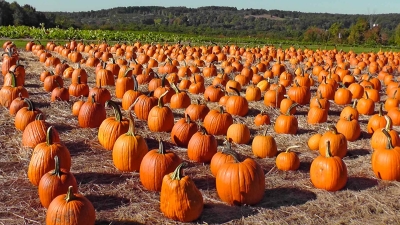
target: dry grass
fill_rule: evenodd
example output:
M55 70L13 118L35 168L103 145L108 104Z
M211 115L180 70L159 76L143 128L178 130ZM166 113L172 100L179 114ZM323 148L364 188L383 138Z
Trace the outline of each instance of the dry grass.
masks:
M234 145L234 149L243 156L254 158L264 168L266 188L263 200L255 206L232 207L223 203L216 194L215 181L209 170L209 165L190 162L185 173L191 177L203 194L205 205L202 215L196 222L202 224L372 224L400 224L400 204L399 200L400 192L399 182L388 182L377 180L372 173L370 162L371 154L369 143L369 136L365 133L368 117L361 116L363 135L358 141L349 144L349 151L344 160L348 168L349 176L348 183L343 190L332 193L314 188L309 179L309 171L310 163L318 154L309 150L306 144L307 139L316 132L323 133L328 124L336 124L341 107L333 105L328 123L312 126L306 124L307 106L299 108L297 116L301 128L297 135L276 135L271 128L269 133L274 136L281 150L292 145L300 145L301 148L296 149L301 161L300 170L293 172L281 172L274 167L274 159L257 159L252 154L250 145ZM96 210L96 224L173 224L177 223L164 217L159 209L159 193L145 191L140 183L138 173L122 173L116 170L113 164L110 151L103 150L97 140L97 129L82 129L77 126L77 119L71 115L71 105L76 99L72 98L69 103L62 102L50 103L50 95L44 92L38 77L44 69L43 65L37 62L37 58L28 52L21 52L22 63L26 66L27 74L26 87L30 93L30 97L46 115L46 121L59 131L61 140L70 150L72 158L72 166L71 171L75 176L79 184L79 191L92 202ZM36 187L30 184L26 174L32 150L21 146L21 133L14 128L13 119L6 108L0 108L0 147L1 151L0 166L0 224L44 224L46 211L40 204ZM148 131L146 123L142 121L137 121L137 132L146 138L150 150L157 147L156 139L160 137L166 142L166 146L178 154L183 160L188 161L185 150L171 145L169 134L165 133L155 134ZM262 102L253 102L247 118L234 118L249 125L253 137L263 131L253 125L254 116L262 109L267 110L273 122L279 113L275 110L264 106ZM94 69L87 68L90 78L89 86L94 86ZM183 110L175 110L176 119L182 118ZM218 135L219 144L223 142L223 137ZM209 104L209 108L215 108L217 104ZM69 81L65 80L65 86L69 86ZM193 100L202 96L191 96Z

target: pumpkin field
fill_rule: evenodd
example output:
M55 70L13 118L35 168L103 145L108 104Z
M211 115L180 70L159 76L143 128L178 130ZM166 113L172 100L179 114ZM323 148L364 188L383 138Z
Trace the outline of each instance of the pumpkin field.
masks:
M270 45L253 47L212 43L194 46L189 43L149 43L137 41L132 43L73 40L42 43L32 40L23 48L17 48L11 40L2 42L0 106L0 224L54 224L62 218L61 224L179 224L184 223L209 224L400 224L400 108L400 53L391 51L367 52L301 48L292 46L284 49ZM78 223L67 223L76 216ZM77 210L65 210L68 204Z

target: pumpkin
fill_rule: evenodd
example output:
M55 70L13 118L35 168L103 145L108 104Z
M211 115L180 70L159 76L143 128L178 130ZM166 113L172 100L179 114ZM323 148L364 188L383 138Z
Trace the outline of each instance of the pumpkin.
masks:
M288 111L284 114L282 114L277 117L274 127L274 129L276 133L285 134L297 134L298 124L297 118L293 115L290 114L290 112L292 109L292 108L297 106L299 104L295 103L287 110Z
M164 150L164 146L161 140L159 142L159 148L151 150L144 156L140 165L139 173L141 182L144 187L148 190L153 191L161 191L162 179L165 175L170 173L174 171L177 166L182 162L178 155L171 151Z
M288 90L287 94L291 100L301 105L304 105L309 103L310 102L311 94L310 90L308 86L300 86L296 79L295 82L295 86L290 87Z
M261 91L259 87L253 85L249 86L246 90L245 97L247 101L259 101L261 98Z
M310 169L310 178L312 183L316 188L323 189L329 191L337 191L341 189L346 185L348 177L347 174L347 169L346 165L339 156L333 156L330 151L330 141L326 141L322 146L326 146L325 155L321 155L314 159L311 164Z
M44 174L54 169L55 169L55 163L53 157L57 155L63 161L60 161L60 166L68 171L70 170L71 164L71 159L70 154L68 150L62 143L58 142L55 135L53 137L53 129L54 129L51 125L47 130L46 141L38 144L34 149L31 158L28 168L28 176L29 180L33 185L38 186L40 180Z
M232 123L228 128L226 136L229 141L234 143L241 144L247 144L250 140L250 131L248 127L244 124L240 123Z
M295 102L288 97L290 96L287 96L287 97L283 99L280 103L280 107L279 108L281 113L284 114L287 112L287 111ZM290 111L290 114L293 115L297 112L297 108L296 107L292 107ZM311 106L310 107L311 109Z
M38 144L46 141L46 134L48 127L44 119L44 115L40 113L36 116L35 120L29 123L24 130L22 136L22 146L27 147L34 149ZM60 142L59 135L56 129L52 129L52 136L55 142Z
M356 98L351 106L347 106L344 108L342 110L340 114L340 118L346 119L347 118L351 115L353 119L358 120L359 116L359 111L358 113L357 106L358 101Z
M8 73L4 76L3 85L6 86L11 86L12 84L12 75L14 75L16 80L16 86L24 86L25 84L25 71L24 66L18 63L20 61L17 61L17 64L12 66L11 67Z
M163 214L168 218L178 221L185 222L190 222L195 220L200 217L204 206L202 194L195 185L189 176L183 176L181 175L184 164L182 163L177 167L173 173L170 173L164 176L162 180L162 185L160 195L160 209Z
M197 124L191 120L190 116L186 115L185 118L183 118L177 121L174 125L171 131L171 142L176 145L180 147L187 147L189 142L191 138L197 131Z
M28 91L23 87L21 86L17 86L16 83L16 78L14 74L12 72L11 74L11 85L7 86L5 85L1 88L0 93L0 104L5 107L8 108L10 107L12 101L20 95L26 98L29 97Z
M54 88L51 92L51 97L50 101L53 102L57 101L55 100L62 101L69 101L69 89L66 88L60 85L56 79L55 82L58 86L59 87Z
M128 110L133 103L135 102L138 97L142 95L142 94L138 89L138 84L135 76L132 76L133 84L133 88L129 90L126 90L122 97L122 107L124 110Z
M247 115L249 109L248 104L248 102L245 98L241 96L239 90L232 87L228 87L231 89L235 91L237 95L238 96L230 96L227 101L225 105L226 109L226 111L232 115L244 116Z
M251 158L247 158L240 163L236 156L233 162L227 162L220 167L216 175L216 187L217 193L221 200L225 202L230 205L252 205L256 204L262 200L265 190L265 180L264 173L260 165Z
M104 119L101 123L98 130L98 139L100 144L107 150L112 150L115 142L119 136L127 132L129 127L129 122L128 120L123 118L122 115L121 111L119 107L116 103L111 100L108 100L105 105L106 107L110 106L113 108L115 116Z
M300 162L299 158L296 153L288 151L291 149L301 147L299 146L291 146L287 148L285 152L281 152L276 158L276 167L280 170L286 171L293 170L297 170L300 166Z
M182 91L179 90L177 86L173 83L171 85L175 92L176 93L172 95L170 101L170 108L173 109L181 109L189 107L190 103L191 105L191 100L189 96L186 92Z
M254 137L252 144L252 151L254 155L260 158L264 158L268 157L269 158L273 157L277 155L277 144L273 136L267 134L267 130L266 128L263 134L264 135L258 135Z
M106 69L107 63L103 63L102 66L103 67L96 72L96 85L99 86L115 86L115 82L113 72L110 70Z
M82 96L88 97L89 93L89 86L85 83L81 83L80 76L78 76L77 81L76 83L71 83L71 84L68 89L69 95L77 97Z
M361 129L358 120L353 120L351 114L349 117L345 119L341 118L338 121L336 125L337 131L345 136L348 141L355 141L360 137L361 133Z
M129 119L129 127L128 131L124 134L120 135L115 142L113 148L112 153L112 157L114 165L118 170L125 172L130 172L139 171L142 160L148 151L148 147L146 142L144 138L139 135L135 134L135 123L130 110L128 111Z
M174 126L174 116L171 109L163 104L162 98L167 95L169 91L168 90L162 94L158 100L158 105L154 106L149 112L147 123L150 131L157 132L169 132L171 131L173 126Z
M210 170L212 174L214 177L216 176L219 169L222 165L228 162L232 162L236 159L233 157L238 157L236 153L231 149L231 142L228 141L230 140L225 140L225 144L224 148L220 151L214 154L211 159L210 164Z
M51 92L56 88L64 85L64 82L61 76L59 75L52 74L48 76L44 79L43 87L45 91L50 93Z
M202 81L198 79L204 79L203 77L199 75L193 74L192 79L193 77L193 81L191 80L190 79L191 83L188 89L188 92L194 94L200 94L205 92L204 80Z
M138 119L147 121L149 113L152 108L157 105L158 100L156 97L152 96L152 92L149 92L148 95L144 95L142 94L138 96L133 104L133 108L136 115Z
M203 121L205 117L208 113L210 110L207 106L206 104L201 104L199 100L196 100L195 103L190 104L185 110L185 117L186 115L190 116L191 119L195 121Z
M203 124L209 134L216 135L226 135L228 129L231 124L233 124L233 119L232 115L224 111L223 107L221 106L218 110L214 109L212 110L205 116Z
M339 156L337 157L343 158L347 153L347 140L345 136L343 134L339 133L335 126L331 125L329 126L328 127L328 131L325 132L320 139L319 144L319 148L320 155L325 155L327 146L326 145L327 141L331 142L330 143L330 154L334 156Z
M281 105L280 104L284 97L285 92L281 91L280 92L280 87L284 87L283 86L279 85L277 87L269 90L264 94L264 105L273 107L277 108ZM284 88L282 89L285 90Z
M387 139L387 147L380 147L375 150L372 155L371 159L372 169L376 177L383 180L394 181L400 181L400 147L392 145L391 135L384 129L381 129L385 135Z
M387 131L391 138L392 143L392 146L400 146L400 141L398 132L392 129L392 122L389 116L385 114L384 119L386 120L386 124L384 128L378 129L375 130L370 139L370 141L372 149L384 148L388 145L387 140L388 140L386 136L383 131L383 129Z
M91 88L88 95L88 101L91 100L92 96L94 97L94 100L102 105L105 105L105 102L109 100L111 100L111 95L107 88L103 88L101 85L101 82L99 82L100 84L95 87Z
M88 79L88 75L86 71L82 67L81 69L80 63L78 63L77 68L72 72L71 79L71 84L77 83L79 83L77 82L86 84Z
M386 126L386 120L383 114L383 104L381 103L379 107L379 111L378 114L375 114L369 118L367 126L367 131L369 134L373 134L375 130L377 130Z
M55 169L43 175L39 183L38 187L38 191L39 199L43 207L48 208L51 202L54 198L67 192L69 187L71 186L73 187L72 191L76 193L78 192L78 188L76 180L73 174L63 168L60 168L60 163L57 154L54 158L55 164Z
M374 113L374 111L375 105L373 100L369 98L369 96L368 92L365 92L365 98L360 98L358 102L356 108L359 113L359 114L366 115L373 115Z
M212 158L217 152L217 148L218 144L216 138L212 135L208 134L205 128L201 126L200 127L198 132L197 132L190 138L187 149L188 158L193 161L201 163L206 163L210 162Z
M28 105L24 100L24 98L21 93L19 93L18 97L13 100L10 105L9 110L10 115L15 116L18 111L22 108L25 107L29 106Z
M40 110L36 109L34 104L30 99L26 98L23 100L29 105L26 107L24 107L19 110L16 115L14 120L15 128L19 130L24 131L24 130L29 123L35 120L36 116L41 112Z
M123 76L117 78L115 85L115 94L116 98L123 99L123 97L128 90L131 90L135 88L135 82L133 76L128 73L133 70L130 68L126 70ZM134 98L133 101L135 100ZM137 91L137 88L136 89Z
M319 143L322 136L323 135L318 133L313 135L308 139L308 140L307 144L311 151L312 150L318 150L319 148Z
M346 105L351 103L352 97L352 93L345 87L343 83L341 83L341 88L337 89L334 95L334 102L338 105Z
M78 118L78 123L80 127L85 128L96 128L100 126L102 122L106 119L106 111L104 105L100 104L101 103L96 102L94 93L91 98L86 101L81 107L79 111Z
M307 117L307 123L310 124L314 124L323 123L327 121L328 113L328 109L323 108L321 104L317 98L316 101L318 103L318 107L310 107Z
M256 115L254 119L254 123L256 126L269 125L271 123L269 115L263 110L258 114Z
M396 108L398 108L400 103L400 101L397 97L396 99L397 90L395 90L393 96L391 97L387 96L389 97L385 100L384 107L387 112L391 109Z
M94 225L96 217L95 214L95 210L91 202L86 198L82 195L77 193L73 193L73 186L69 186L67 194L63 194L56 197L50 204L46 213L46 225L72 224L77 225L83 224L88 225Z

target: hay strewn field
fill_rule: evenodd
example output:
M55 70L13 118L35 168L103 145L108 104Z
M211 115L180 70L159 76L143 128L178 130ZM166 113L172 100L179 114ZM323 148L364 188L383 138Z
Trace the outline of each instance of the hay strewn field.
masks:
M369 142L370 137L366 132L366 126L369 116L360 116L362 135L359 140L349 143L348 155L343 159L347 166L349 177L347 184L343 190L335 192L328 192L314 188L309 177L309 171L312 160L318 156L318 152L309 151L307 141L312 134L324 132L329 124L336 124L342 107L332 104L327 123L312 126L307 124L308 106L299 107L296 116L299 122L299 132L295 135L278 135L270 128L268 133L274 136L280 150L284 150L287 146L298 145L302 147L293 150L299 155L301 162L300 170L293 172L278 171L275 166L275 158L260 159L253 156L250 143L246 145L233 145L233 150L237 151L241 156L254 158L262 167L265 173L266 188L263 200L259 204L252 206L228 206L221 201L216 193L215 178L210 174L209 164L200 164L189 161L185 149L174 146L170 143L170 133L152 133L147 131L147 122L136 120L137 133L145 138L150 150L158 147L157 139L161 137L167 148L177 153L185 161L190 165L185 170L185 174L191 176L197 186L201 191L206 204L201 217L194 223L205 224L379 224L400 224L400 183L382 181L375 178L371 168L371 148ZM60 132L60 138L70 151L72 159L71 171L75 176L79 185L79 192L86 196L93 204L96 210L96 224L175 224L176 222L165 218L159 210L159 193L146 191L139 182L139 173L121 173L114 167L110 151L104 150L97 140L97 129L83 129L78 127L77 118L71 115L71 106L78 98L71 97L70 102L60 102L50 103L50 94L45 92L39 79L39 75L45 68L32 53L20 50L21 63L26 67L26 87L31 98L46 116L46 121ZM32 149L21 147L21 133L14 128L14 119L5 107L0 107L0 113L0 188L0 224L44 224L46 211L39 202L37 188L30 183L26 176ZM235 121L244 123L249 126L252 138L264 131L253 124L254 117L263 109L270 115L272 122L279 114L278 110L264 106L263 101L249 103L250 111L247 117L235 117ZM89 74L89 86L93 87L95 83L94 69L83 66ZM174 110L175 121L183 117L184 110ZM202 95L191 95L192 100L203 99ZM222 149L223 136L216 136ZM208 103L210 109L218 107L217 103ZM147 88L142 84L139 89L146 93ZM71 81L65 80L64 86L68 87ZM210 84L212 79L207 79L205 84ZM315 95L316 88L312 88L312 95ZM112 110L108 109L108 115L112 116ZM0 83L3 84L3 77L0 75ZM109 88L110 92L114 94L114 88ZM116 102L121 101L113 97Z

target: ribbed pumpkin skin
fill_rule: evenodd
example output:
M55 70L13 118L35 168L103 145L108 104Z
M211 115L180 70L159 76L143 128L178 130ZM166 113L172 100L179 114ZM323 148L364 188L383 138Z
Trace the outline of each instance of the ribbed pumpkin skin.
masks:
M69 186L73 186L73 192L76 193L78 192L78 188L76 180L72 173L66 170L61 168L60 170L61 172L59 177L52 170L48 173L44 174L39 183L38 188L39 199L43 207L48 208L52 200L58 196L63 194L67 192Z
M192 180L189 176L185 176L178 180L172 179L171 176L174 173L171 173L164 176L160 196L160 209L163 214L167 217L171 219L183 222L190 222L195 220L201 215L204 206L202 194L195 185Z
M29 123L35 120L36 116L40 113L40 111L35 109L36 110L28 110L28 108L26 107L22 107L17 113L14 122L16 129L21 130L19 131L24 131L24 130Z
M250 131L248 127L244 124L233 124L231 125L230 125L227 131L227 139L232 142L239 144L247 144L250 140Z
M252 151L254 155L261 158L264 158L269 157L267 158L275 157L277 154L277 145L275 140L272 136L268 135L259 135L254 137L252 144Z
M54 158L56 155L63 161L60 161L60 167L65 169L69 172L71 165L71 159L70 154L67 148L62 144L56 142L48 146L46 142L42 142L36 146L33 152L28 169L28 177L30 181L33 185L38 186L41 178L46 173L54 169L55 169L55 165Z
M243 162L233 163L227 163L221 166L218 171L216 177L216 187L218 195L221 199L223 201L230 205L241 205L243 204L252 205L256 204L263 199L265 188L265 180L264 173L262 169L253 159L247 158Z
M187 147L190 140L193 135L197 132L198 128L197 129L197 124L191 121L190 119L186 118L182 118L176 122L171 131L171 139L172 143L180 147Z
M64 194L56 197L50 204L46 214L46 225L95 225L95 210L91 202L86 198L80 194L74 194L76 199L69 202L65 201L66 194Z
M154 106L150 111L148 117L148 126L150 131L157 132L169 132L171 131L173 126L174 126L174 117L172 111L169 107L163 106L164 107Z
M196 162L200 162L205 163L210 162L214 154L218 153L217 152L218 143L213 135L202 133L204 132L196 132L191 138L189 141L187 149L188 158Z
M22 145L25 147L35 148L38 144L46 141L46 134L48 127L45 122L44 120L35 120L28 124L28 125L23 132L22 139ZM54 141L55 142L59 142L60 140L57 130L53 129L52 130L52 137Z
M347 168L341 158L337 156L327 157L319 155L311 164L310 171L310 177L311 181L316 188L323 189L329 191L336 191L342 189L346 185L347 181Z
M130 123L128 132L119 136L114 145L112 153L113 162L116 168L121 171L128 172L139 171L141 162L144 157L148 152L148 147L145 139L138 135L135 135L134 130L134 121L132 117L130 117ZM132 115L129 113L130 116Z
M400 181L400 147L395 147L392 149L380 148L375 150L372 155L371 160L372 165L372 169L374 173L379 179L391 181Z
M319 144L319 151L321 155L325 155L326 145L326 143L329 139L330 143L330 151L333 156L337 156L341 158L343 158L347 153L347 140L343 134L334 132L335 131L326 131L328 132L324 133L320 139Z
M288 115L280 115L276 120L274 127L275 132L279 134L296 134L298 129L298 122L296 117L292 115L286 116Z
M165 175L174 171L174 170L181 162L179 156L172 152L166 152L166 154L162 154L158 153L159 149L155 149L150 151L146 154L142 160L139 171L140 171L140 180L142 184L147 190L154 191L161 191L162 180Z
M96 128L100 126L102 122L106 119L106 112L103 104L89 102L92 101L88 99L88 101L83 104L80 109L78 116L78 122L80 127L85 128Z
M231 155L223 152L218 152L214 154L210 162L210 169L213 176L216 176L218 171L220 167L226 163L230 162L234 162L235 158Z
M123 94L122 99L122 107L124 110L128 110L129 108L136 100L138 98L142 95L144 95L141 92L133 90L128 90ZM157 103L156 99L155 102L154 100L155 104L153 105L154 107ZM149 111L151 109L150 107ZM138 104L137 102L136 104Z
M10 115L11 115L15 116L16 114L21 108L29 106L28 105L23 99L25 98L21 97L17 97L19 98L16 98L12 101L10 105L9 110Z
M215 110L211 110L206 116L204 119L204 126L209 134L216 135L226 135L228 129L231 124L233 124L233 118L231 114L224 112L221 113L221 111Z
M114 145L114 144L118 138L120 136L128 131L129 123L129 121L125 119L121 119L120 123L113 117L111 117L104 120L99 127L98 136L99 143L107 150L112 150Z

